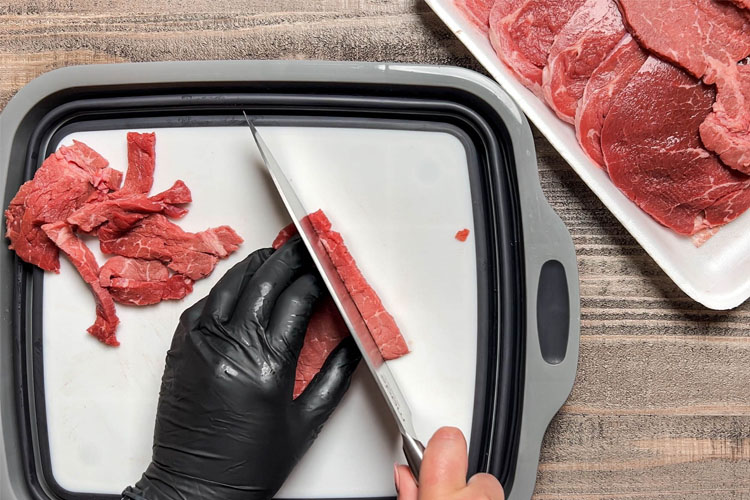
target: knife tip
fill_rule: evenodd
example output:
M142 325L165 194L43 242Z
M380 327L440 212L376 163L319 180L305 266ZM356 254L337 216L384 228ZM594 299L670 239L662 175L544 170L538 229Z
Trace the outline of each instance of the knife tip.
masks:
M249 118L245 111L243 110L242 112L246 122L253 132L254 134L255 132L255 127L251 120Z

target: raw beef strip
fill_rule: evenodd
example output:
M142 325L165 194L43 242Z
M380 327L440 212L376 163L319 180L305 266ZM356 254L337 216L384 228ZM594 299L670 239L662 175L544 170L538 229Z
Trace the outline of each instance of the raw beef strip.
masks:
M410 352L407 345L394 319L386 310L377 294L366 281L347 248L340 233L333 231L329 220L322 211L318 210L308 216L309 221L319 237L338 273L344 283L373 337L384 359L389 360L398 358Z
M543 98L542 87L542 70L547 63L548 56L556 36L577 10L584 4L585 0L526 0L513 9L507 5L496 2L490 15L490 25L489 36L491 44L501 60L515 72L521 82L538 96Z
M613 183L657 221L681 234L690 235L707 228L720 226L736 218L750 206L750 177L722 165L716 156L702 148L697 128L710 111L715 94L713 89L668 63L651 56L615 99L604 122L601 140L603 154Z
M128 159L128 169L124 184L121 190L122 194L129 193L138 193L147 194L151 189L153 182L153 177L155 166L155 134L151 133L141 134L133 132L128 132L127 137Z
M99 283L99 267L93 254L81 239L74 235L70 226L63 222L42 225L42 229L46 234L70 260L86 283L91 287L96 304L96 321L87 331L103 343L114 346L120 345L114 333L120 320L116 315L114 302L112 296Z
M86 203L67 218L68 223L76 226L81 232L91 232L98 227L119 214L124 218L128 214L143 214L142 218L151 213L161 213L174 218L182 217L188 210L174 205L185 204L191 202L191 192L184 183L178 180L174 185L167 190L152 197L147 197L143 194L139 193L127 195L120 191L108 199Z
M224 258L236 250L243 240L228 226L213 228L197 233L189 233L184 231L161 214L151 214L124 232L111 228L112 221L102 226L98 233L102 252L128 257L162 261L173 271L194 280L200 279L211 273L220 258Z
M332 299L326 295L317 305L309 321L303 345L297 364L293 397L299 396L320 370L328 356L338 345L343 339L349 336L349 331Z
M107 260L99 272L99 284L108 290L116 302L134 305L146 305L155 304L164 300L179 300L191 292L193 287L193 280L178 274L170 275L168 268L161 262L154 260L133 259L120 256L116 256Z
M736 63L750 54L750 15L731 4L709 0L618 0L622 8L624 17L634 36L644 47L684 68L697 78L702 78L706 84L717 84L717 96L716 103L706 125L701 126L700 135L705 146L720 155L725 164L746 173L750 173L750 96L750 74L738 71Z
M119 186L119 178L107 165L107 161L83 143L74 140L73 146L63 146L45 160L35 174L33 179L23 184L5 212L6 220L6 237L10 239L9 248L15 251L20 258L45 270L59 272L58 248L47 236L41 228L43 224L63 221L95 193L98 189L105 190Z
M481 30L486 33L488 31L490 10L491 10L494 2L494 0L455 0L455 5L464 15L468 19Z
M557 35L549 53L547 64L543 69L542 84L545 100L561 119L574 124L577 105L583 94L587 82L594 71L626 33L620 13L614 0L586 0L585 4L578 9Z
M577 107L575 124L577 138L584 152L597 164L604 167L604 161L601 150L601 131L603 124L611 105L612 101L625 86L646 60L647 55L629 34L625 34L623 38L598 67L593 72L586 85L583 96Z
M281 247L287 241L293 236L297 234L298 232L294 223L290 223L290 224L284 227L278 234L274 240L272 244L272 248L277 249Z
M122 172L109 168L107 160L105 159L90 147L84 143L74 140L72 147L61 147L58 151L68 162L77 166L86 172L90 177L91 184L96 188L102 191L115 190L119 189L122 179Z
M328 356L338 345L341 341L349 335L349 331L330 295L326 295L320 300L312 314L307 328L303 345L297 364L293 397L298 397L321 369ZM271 246L275 249L281 248L286 241L297 233L295 225L291 223L280 231Z

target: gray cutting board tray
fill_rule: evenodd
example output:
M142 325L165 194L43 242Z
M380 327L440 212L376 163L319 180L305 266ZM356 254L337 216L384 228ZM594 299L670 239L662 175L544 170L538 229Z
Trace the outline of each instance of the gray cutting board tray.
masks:
M489 471L502 479L511 500L531 498L543 433L572 388L578 354L579 298L575 256L570 236L540 190L532 137L524 115L496 84L474 72L456 68L394 64L258 61L131 64L64 68L44 75L20 90L0 116L0 175L6 204L48 154L77 137L104 154L115 168L125 169L125 131L154 130L157 134L156 191L181 177L195 193L190 214L180 224L190 231L230 223L246 240L245 244L184 300L145 308L119 308L121 348L105 348L83 333L92 316L93 304L84 285L63 258L61 275L47 275L20 262L4 245L1 258L3 331L0 340L1 498L76 499L108 498L135 479L147 461L159 380L166 350L179 312L204 294L226 269L253 249L267 245L287 220L243 123L241 109L254 117L284 167L290 169L306 206L324 209L345 237L361 267L403 329L413 353L391 364L415 412L417 431L425 441L439 425L458 425L470 439L470 472ZM371 498L393 496L391 462L399 459L397 434L367 373L360 369L344 402L278 496L286 498ZM464 226L472 231L466 244L453 240L453 234Z

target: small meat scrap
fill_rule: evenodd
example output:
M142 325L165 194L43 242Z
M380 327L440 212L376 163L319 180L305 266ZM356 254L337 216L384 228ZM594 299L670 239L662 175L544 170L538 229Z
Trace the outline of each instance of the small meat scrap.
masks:
M386 310L377 294L367 282L356 264L355 260L349 252L340 233L333 231L330 222L321 209L307 216L313 228L319 237L338 273L362 316L376 343L384 359L389 360L398 358L408 353L409 349L394 319Z
M99 283L99 267L94 255L81 239L74 234L70 226L63 222L42 225L42 229L50 239L68 258L76 268L83 279L91 288L96 304L96 322L86 330L103 343L114 346L120 345L115 334L119 320L116 314L113 298Z
M222 226L197 233L186 232L161 214L151 214L141 220L124 232L108 229L109 223L99 231L100 249L105 253L150 260L158 260L166 264L168 268L193 280L201 279L211 273L220 258L224 258L235 251L244 240L228 226Z
M170 274L169 270L161 261L129 258L120 256L114 256L106 261L99 273L99 282L101 286L107 288L116 302L134 305L146 305L155 304L164 300L180 300L193 290L193 280L179 274Z
M465 242L470 234L470 230L465 228L466 229L459 230L455 235L455 239L461 242Z
M210 274L219 260L234 252L243 240L227 225L196 233L187 233L167 218L177 219L188 213L184 205L192 201L191 191L178 179L169 189L149 197L154 180L155 160L155 134L127 133L128 167L122 188L122 173L109 167L107 160L85 144L74 140L72 146L63 146L44 161L32 180L23 184L5 212L10 246L20 258L45 270L59 272L59 250L63 251L92 290L96 304L96 322L87 331L107 345L119 345L115 333L119 321L115 312L114 301L132 305L149 305L165 300L178 300L192 292L194 281ZM76 231L97 236L103 253L116 254L100 268L88 247L75 235Z
M107 160L81 142L75 141L72 146L63 146L45 160L35 174L33 179L23 184L5 212L6 220L6 236L10 241L9 247L23 260L48 271L59 272L58 247L52 242L41 228L42 225L63 221L97 192L119 187L121 177L112 173L116 170L109 169Z

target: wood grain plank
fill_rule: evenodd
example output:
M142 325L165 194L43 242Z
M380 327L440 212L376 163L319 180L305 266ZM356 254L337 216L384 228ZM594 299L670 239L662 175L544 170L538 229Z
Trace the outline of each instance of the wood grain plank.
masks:
M659 268L548 143L535 129L541 188L569 229L576 246L581 283L582 331L579 369L575 387L567 403L552 422L543 444L535 499L625 500L718 498L732 500L750 500L750 303L725 312L709 311L687 297ZM409 62L458 65L482 71L478 64L421 0L168 0L13 0L0 6L0 109L27 82L50 69L75 64L186 59L313 59Z

